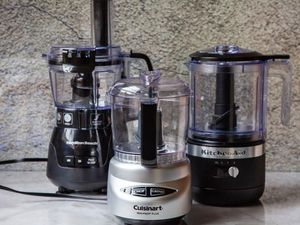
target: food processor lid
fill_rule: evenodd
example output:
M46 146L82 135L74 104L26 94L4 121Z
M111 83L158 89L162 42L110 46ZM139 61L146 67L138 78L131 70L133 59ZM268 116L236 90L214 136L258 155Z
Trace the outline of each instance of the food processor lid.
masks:
M192 61L246 61L263 60L261 61L276 59L289 59L289 55L265 55L256 51L249 50L247 49L241 48L235 45L217 45L215 47L203 50L200 50L191 54L190 57Z
M48 61L48 65L63 65L82 66L86 66L87 64L93 66L100 66L120 64L120 60L121 56L120 52L121 50L119 46L112 46L96 47L88 45L73 45L55 45L51 47L49 53L43 55Z
M43 54L43 57L47 59L49 65L62 65L63 63L63 51L66 50L75 50L80 46L73 45L69 44L71 45L57 45L51 46L50 50L48 54Z
M153 87L156 94L156 97L161 98L176 98L182 96L190 96L190 90L187 84L182 81L181 79L176 76L163 76L159 78L154 82L152 82L151 87ZM149 91L148 86L145 86L145 82L143 79L136 77L131 77L133 78L128 78L117 81L111 89L109 94L112 96L116 96L126 98L141 98L148 97ZM157 70L152 72L158 72Z

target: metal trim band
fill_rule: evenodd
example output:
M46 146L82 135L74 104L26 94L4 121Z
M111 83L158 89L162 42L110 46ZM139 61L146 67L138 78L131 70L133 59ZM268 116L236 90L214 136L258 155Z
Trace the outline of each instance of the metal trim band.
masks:
M265 152L264 144L260 145L245 147L212 147L202 146L192 145L188 145L187 150L187 154L203 158L214 159L241 159L252 158L262 156Z

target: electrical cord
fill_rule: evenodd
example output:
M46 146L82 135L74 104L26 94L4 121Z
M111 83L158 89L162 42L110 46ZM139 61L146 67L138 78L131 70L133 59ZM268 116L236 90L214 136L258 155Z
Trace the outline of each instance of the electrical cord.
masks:
M32 196L45 197L65 198L70 199L87 200L102 201L100 202L106 203L106 198L94 198L78 196L62 194L58 193L49 193L35 192L31 192L21 191L10 188L6 186L0 185L0 189L6 191L20 194Z
M46 197L63 198L67 199L84 200L88 200L99 201L104 204L105 202L106 204L106 198L94 198L79 196L70 195L58 193L53 193L33 192L21 191L2 185L0 185L0 190L2 190L19 194L27 195L31 196ZM17 163L26 162L47 162L47 158L22 158L20 159L16 159L0 161L0 165L4 165Z
M11 164L25 162L47 162L47 158L22 158L20 159L16 159L8 160L0 161L0 165Z

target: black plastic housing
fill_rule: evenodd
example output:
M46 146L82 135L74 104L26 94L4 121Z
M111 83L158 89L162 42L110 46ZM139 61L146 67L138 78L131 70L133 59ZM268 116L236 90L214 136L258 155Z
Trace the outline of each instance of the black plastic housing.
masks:
M218 206L234 206L247 205L258 201L263 194L265 183L265 155L257 157L244 159L210 159L187 155L191 163L193 199L197 201L206 204ZM228 174L228 169L233 166L239 168L239 174L236 178L232 177Z
M99 127L95 128L96 124L91 124L93 115L91 112L83 114L88 116L78 116L81 115L80 111L76 110L72 112L75 119L73 124L67 125L57 124L57 127L54 128L49 146L47 169L47 177L57 186L61 189L66 189L70 191L93 191L106 188L109 162L113 155L112 146L112 134L111 127L108 116L110 117L110 110L104 110L101 115L103 115L98 122ZM71 113L71 111L64 110L65 113ZM58 108L58 113L62 112Z

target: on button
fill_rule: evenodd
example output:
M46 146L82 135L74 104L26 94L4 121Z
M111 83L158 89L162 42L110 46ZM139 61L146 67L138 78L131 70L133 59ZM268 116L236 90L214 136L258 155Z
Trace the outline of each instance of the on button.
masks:
M65 156L64 159L65 165L69 167L74 167L75 162L74 161L74 156Z

